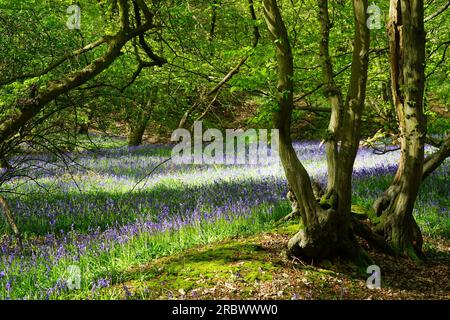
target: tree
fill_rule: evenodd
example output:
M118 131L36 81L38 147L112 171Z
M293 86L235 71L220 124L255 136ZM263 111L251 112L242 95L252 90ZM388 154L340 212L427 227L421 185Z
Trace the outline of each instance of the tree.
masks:
M131 28L130 23L130 6L128 0L119 0L120 29L116 34L105 36L61 58L43 71L40 75L47 73L70 59L84 54L102 45L106 44L107 48L105 53L80 70L71 73L60 79L52 81L42 90L35 89L31 91L28 97L23 97L17 100L11 108L15 111L1 118L2 122L0 126L0 145L13 136L30 120L34 117L48 104L58 97L82 85L92 79L110 66L121 54L121 50L129 40L142 35L147 31L155 27L153 20L154 15L149 9L143 0L139 0L133 1L135 7L140 9L144 14L146 22L137 26L136 28ZM161 65L165 63L165 60L155 55L148 46L144 49L153 61L152 65ZM8 79L1 84L7 84L15 81L18 79ZM29 79L38 75L30 75Z
M328 0L318 0L319 14L321 29L321 39L319 44L322 69L324 80L324 91L330 102L332 109L329 126L329 135L326 139L326 146L328 177L326 199L331 198L329 203L344 215L351 210L351 179L355 157L359 146L361 119L365 103L370 41L370 32L366 26L367 16L367 1L354 1L355 27L354 44L348 93L344 102L341 90L334 80L333 66L329 53L329 41L330 23L328 13Z
M155 88L150 88L145 100L141 102L137 101L129 102L133 105L130 109L127 105L125 113L127 114L125 119L128 124L129 129L128 138L128 146L138 146L142 144L143 136L148 125L150 120L151 115L156 103L158 103L158 87L153 87ZM128 104L128 101L124 102Z
M336 170L337 199L332 207L328 209L322 208L315 199L309 175L298 158L292 145L290 130L293 105L293 61L292 52L286 28L279 9L276 0L263 0L265 20L273 41L276 45L278 72L277 98L279 107L274 116L274 122L280 133L279 154L289 185L298 201L302 224L299 232L289 241L288 248L292 255L313 259L321 259L336 256L344 256L361 263L367 262L368 258L358 244L352 228L352 220L350 212L351 202L351 176L354 160L359 143L359 135L360 117L363 106L365 94L365 83L367 75L369 36L366 24L367 1L354 0L353 4L355 16L355 32L352 70L349 91L344 107L343 124L344 131L338 156L338 166Z
M205 94L205 97L201 97L200 101L193 103L191 107L184 113L178 124L178 128L183 128L186 124L189 118L194 111L196 111L203 100L207 98L213 97L212 101L209 104L206 108L202 116L203 117L217 98L223 86L229 82L236 74L238 74L241 68L246 62L249 58L252 53L253 52L248 53L230 70L226 74L218 83ZM260 36L259 29L256 23L257 21L253 0L248 0L248 8L253 24L253 35L252 48L255 49L258 44ZM212 8L213 12L211 24L211 29L209 37L209 41L212 41L214 37L214 32L216 23L217 13L217 8L218 4L213 0Z
M390 186L374 205L377 215L381 215L381 222L377 228L397 254L407 255L414 258L422 258L422 236L419 228L412 214L415 201L423 178L422 174L424 163L424 145L426 134L426 123L423 111L423 100L425 77L425 37L423 0L390 0L390 6L388 32L389 37L391 80L391 87L393 100L397 113L400 131L401 155L399 166L395 176Z
M7 157L9 152L14 152L27 135L33 138L37 134L33 124L29 126L31 121L39 115L47 106L58 98L81 86L94 78L111 66L116 59L123 54L122 50L130 40L139 37L142 49L152 61L147 64L154 66L161 66L167 61L156 55L148 45L143 36L148 31L157 27L153 22L154 15L143 0L118 0L119 16L120 25L117 32L111 35L106 35L94 41L55 60L40 72L28 74L21 74L0 81L0 87L9 85L14 83L47 75L72 59L78 58L104 45L107 47L102 54L80 69L66 73L54 80L50 81L43 87L39 85L39 80L31 84L26 96L18 96L5 107L0 114L0 157L2 166L8 167ZM13 220L5 201L0 195L3 211L20 241L20 234ZM134 8L135 27L131 22L130 3ZM7 179L17 171L7 168ZM45 119L58 111L50 111L40 119ZM139 12L142 12L145 18L145 22L141 24Z

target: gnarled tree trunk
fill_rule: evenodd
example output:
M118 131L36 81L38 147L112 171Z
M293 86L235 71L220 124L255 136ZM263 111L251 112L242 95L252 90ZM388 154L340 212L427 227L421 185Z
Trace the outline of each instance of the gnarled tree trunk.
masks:
M7 221L11 228L17 240L20 249L21 247L22 249L22 236L16 224L12 214L10 208L5 199L1 196L0 197L0 208L5 216Z
M337 175L336 180L337 192L337 210L341 216L350 214L351 210L352 190L352 175L355 158L359 147L360 135L361 119L365 101L368 66L368 61L370 42L370 32L366 25L367 17L366 11L367 11L367 0L354 0L353 3L355 19L355 30L350 82L346 100L344 104L341 129L341 144L338 152Z
M278 96L279 110L274 113L274 123L280 131L279 152L283 168L289 185L298 201L302 224L298 233L289 241L288 246L290 254L304 258L318 260L338 256L347 257L357 261L362 257L362 251L357 242L351 227L350 209L345 215L331 208L326 210L319 205L315 198L308 173L298 158L292 145L290 130L293 105L293 58L286 28L277 4L276 0L263 0L265 20L272 38L276 46L278 69Z
M401 154L399 166L393 181L385 193L373 204L378 215L381 215L381 222L378 227L378 231L382 234L397 254L407 255L413 258L420 258L422 254L422 238L420 230L412 214L414 205L422 179L422 175L424 160L424 145L426 126L423 110L424 73L425 57L425 38L423 10L423 0L390 0L390 19L388 27L390 54L392 95L398 118L400 130Z

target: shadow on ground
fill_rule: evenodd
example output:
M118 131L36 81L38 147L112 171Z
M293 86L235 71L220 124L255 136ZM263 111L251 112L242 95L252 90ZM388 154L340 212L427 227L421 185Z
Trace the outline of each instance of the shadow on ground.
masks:
M290 224L278 228L272 232L245 238L238 238L207 246L194 248L177 255L162 258L130 270L117 276L112 287L104 289L101 294L111 298L156 299L450 299L449 273L450 246L447 240L440 243L434 242L436 250L425 263L418 265L406 259L397 259L373 252L369 252L382 271L382 288L370 290L366 285L367 276L356 267L343 261L325 262L320 265L311 265L298 260L288 258L284 252L287 241L298 226Z

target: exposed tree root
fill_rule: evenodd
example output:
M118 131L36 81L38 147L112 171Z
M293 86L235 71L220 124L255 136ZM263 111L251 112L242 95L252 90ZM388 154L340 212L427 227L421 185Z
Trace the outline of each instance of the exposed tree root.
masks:
M282 218L277 221L279 222L283 222L292 220L296 218L300 218L301 216L298 202L291 187L289 186L287 195L286 196L290 203L292 208L292 210L289 214ZM319 201L322 196L323 196L324 192L320 184L313 180L311 180L311 184L313 191L314 195L318 201ZM327 209L329 208L324 208Z
M333 209L324 210L320 208L317 213L318 221L317 225L307 228L301 228L298 233L291 238L288 243L288 255L295 257L299 257L303 259L315 261L337 257L348 259L357 265L366 267L372 263L371 259L368 255L359 245L351 227L347 225L346 221Z
M370 227L358 220L358 219L354 218L352 222L354 231L356 235L366 240L371 247L376 250L390 255L394 255L395 253L382 236L372 231Z
M374 202L373 207L377 216L381 218L381 222L376 227L376 233L380 235L389 245L396 255L403 255L407 256L417 261L425 259L422 250L423 240L420 228L419 227L411 214L406 214L396 206L396 200L401 194L401 187L397 184L392 184L387 190L380 195L378 199Z

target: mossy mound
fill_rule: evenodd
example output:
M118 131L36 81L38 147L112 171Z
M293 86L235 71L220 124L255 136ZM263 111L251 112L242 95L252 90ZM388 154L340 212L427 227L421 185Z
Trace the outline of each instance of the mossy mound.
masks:
M116 278L118 284L104 290L109 290L108 294L119 297L124 295L124 285L132 295L141 299L169 299L174 296L182 297L189 294L191 299L197 291L212 288L218 283L229 283L231 288L233 283L253 283L261 281L268 281L272 279L272 275L278 267L272 263L266 251L259 245L255 243L255 239L252 237L235 239L203 247L191 249L179 255L162 258L139 268L132 269L121 275L120 280Z

